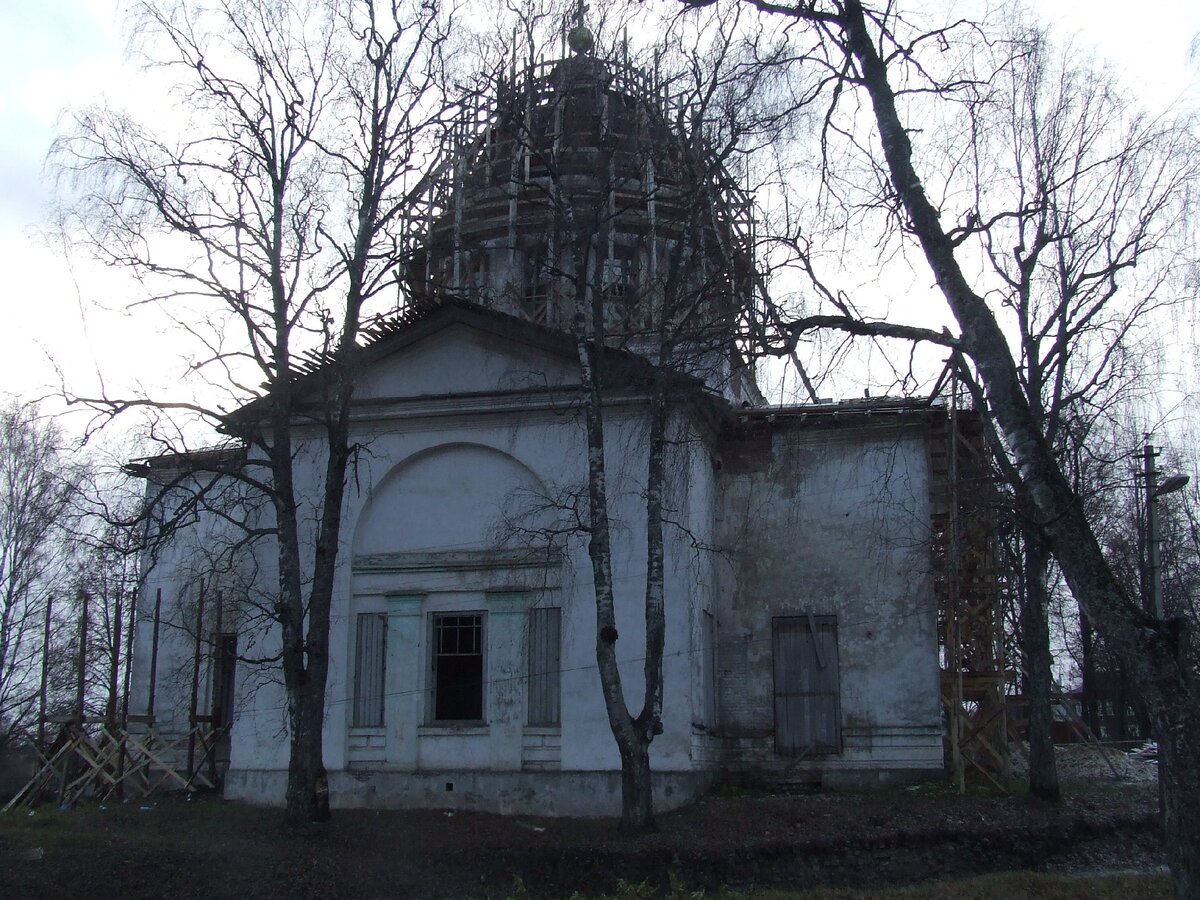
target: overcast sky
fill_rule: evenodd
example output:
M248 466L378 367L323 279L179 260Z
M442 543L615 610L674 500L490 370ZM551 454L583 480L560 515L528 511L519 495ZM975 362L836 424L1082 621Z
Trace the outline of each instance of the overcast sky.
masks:
M154 334L123 312L119 286L101 284L102 277L70 262L61 249L48 246L42 236L54 187L44 175L44 160L66 109L104 99L121 106L141 77L135 66L125 63L121 16L124 5L108 0L40 0L29 3L0 3L0 258L3 325L0 329L0 392L30 397L57 390L56 361L72 385L88 391L97 384L97 371L125 384L141 366L142 353L153 352ZM98 302L121 312L103 312Z
M147 317L123 310L126 298L134 294L123 283L46 244L40 235L53 188L43 174L44 158L65 110L101 100L147 115L147 79L124 55L123 16L128 3L117 0L15 0L0 4L0 261L4 322L0 327L0 392L30 397L57 390L56 362L73 389L83 394L96 388L100 374L112 387L127 388L136 378L149 385L175 383L187 367L169 341L160 339ZM1158 0L1153 15L1134 15L1124 0L1057 1L1037 4L1038 11L1068 31L1079 31L1081 53L1093 46L1116 65L1153 110L1171 103L1200 106L1199 63L1187 63L1188 45L1200 32L1200 3L1195 0Z

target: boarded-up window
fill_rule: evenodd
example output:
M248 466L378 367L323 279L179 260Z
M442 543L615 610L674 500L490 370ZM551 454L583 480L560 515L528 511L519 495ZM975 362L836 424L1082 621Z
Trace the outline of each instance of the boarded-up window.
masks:
M560 721L560 675L561 609L554 607L537 607L529 610L529 676L528 721L530 725L558 725Z
M841 746L836 616L807 615L775 618L773 623L774 692L776 751L783 755L840 752Z
M357 616L354 693L352 727L379 727L383 725L384 702L384 685L386 658L386 613L364 613Z

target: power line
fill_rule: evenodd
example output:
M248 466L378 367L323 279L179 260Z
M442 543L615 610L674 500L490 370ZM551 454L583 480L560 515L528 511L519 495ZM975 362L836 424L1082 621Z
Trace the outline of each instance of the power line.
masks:
M932 614L936 616L937 605L918 608L909 612L891 616L877 616L853 622L838 623L839 631L854 629L899 620L904 620ZM501 678L485 678L480 682L484 688L528 680L528 673ZM662 660L676 659L706 652L707 648L701 646L672 651L664 651ZM382 693L385 699L422 695L430 692L432 687L420 687ZM558 669L560 675L599 670L596 662L589 663ZM773 639L773 635L756 638L752 637L734 639L746 646L770 643ZM353 703L353 694L326 700L326 708ZM646 662L646 655L618 659L618 665L624 667ZM287 709L287 703L255 708L255 713L281 712Z

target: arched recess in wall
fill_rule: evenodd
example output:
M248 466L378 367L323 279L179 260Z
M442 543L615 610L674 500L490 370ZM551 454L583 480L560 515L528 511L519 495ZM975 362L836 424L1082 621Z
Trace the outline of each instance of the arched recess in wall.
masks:
M510 546L525 546L538 542L537 529L546 527L551 517L544 509L547 490L539 478L524 464L500 450L479 444L456 443L436 446L420 452L400 462L377 484L356 526L353 548L355 556L423 551L459 551Z

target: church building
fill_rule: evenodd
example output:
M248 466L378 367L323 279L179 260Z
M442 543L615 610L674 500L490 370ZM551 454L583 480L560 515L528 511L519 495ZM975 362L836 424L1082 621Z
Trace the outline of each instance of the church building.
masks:
M646 496L650 395L668 381L664 551L666 627L662 729L650 748L659 809L693 801L718 780L746 783L871 783L928 776L944 769L944 466L949 410L943 402L885 399L769 406L755 383L753 342L759 325L750 202L731 175L679 135L680 111L651 73L591 54L589 35L575 31L570 57L513 69L478 110L465 110L457 157L436 178L421 250L410 263L406 306L368 331L357 369L351 417L356 456L348 482L334 595L324 753L332 805L443 807L554 815L614 814L620 809L620 765L597 675L595 590L588 550L588 481L580 329L599 341L619 658L629 706L640 709L645 648ZM137 636L131 709L147 708L165 742L202 720L211 724L225 796L281 805L288 766L286 699L278 670L266 663L278 641L263 613L275 578L268 548L229 562L222 549L236 542L220 517L200 514L148 559ZM297 420L298 479L320 476L320 434ZM139 468L152 485L172 484L190 460L161 456ZM319 359L296 387L320 383ZM242 447L210 451L236 458Z

